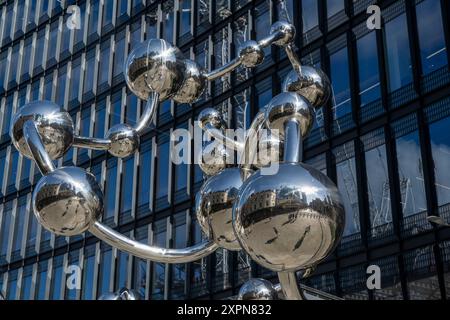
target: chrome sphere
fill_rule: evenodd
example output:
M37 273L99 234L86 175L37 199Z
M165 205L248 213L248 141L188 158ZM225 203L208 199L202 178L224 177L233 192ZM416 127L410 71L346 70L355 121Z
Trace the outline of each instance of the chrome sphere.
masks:
M239 291L237 299L246 301L257 300L277 300L278 296L277 292L271 282L267 280L263 279L251 279L243 284Z
M226 124L222 117L222 115L218 110L211 108L205 108L199 113L198 118L198 123L200 128L204 130L206 129L206 124L211 124L214 128L218 129L222 129L226 128Z
M103 214L103 197L102 192L93 175L77 167L63 167L56 170L41 178L34 190L32 198L32 205L35 216L43 227L52 232L58 235L67 236L73 236L78 235L88 230L90 226Z
M140 137L136 130L135 130L130 126L126 124L118 124L109 129L106 135L106 139L109 139L111 142L109 150L110 154L116 157L123 158L133 154L139 147L140 141Z
M219 172L230 166L227 162L227 158L232 160L230 153L227 149L225 145L219 143L215 148L212 141L210 143L205 146L200 154L200 158L198 162L200 168L206 175L211 176L215 175Z
M204 233L214 241L221 247L230 250L236 251L241 249L234 233L232 221L232 208L243 182L240 168L228 168L209 178L204 184L196 196L195 208L198 221Z
M281 163L279 169L278 174L274 176L263 175L258 171L248 178L241 188L233 209L233 220L235 233L242 247L251 258L264 267L276 272L295 271L315 266L329 256L341 239L345 223L345 216L343 204L337 188L324 174L310 166L303 164Z
M301 78L296 71L291 71L286 78L283 84L283 92L295 92L304 97L309 101L314 108L319 108L325 105L331 96L331 84L327 75L320 69L310 66L301 66Z
M244 66L248 68L252 68L257 66L261 64L264 60L265 55L263 50L257 41L252 40L248 40L241 44L238 50L238 56Z
M186 71L186 67L183 55L179 49L163 39L151 39L146 41L132 51L127 58L124 70L127 84L130 89L135 95L144 100L148 100L150 92L156 92L160 94L160 101L170 98L176 94L183 83Z
M283 92L273 98L269 103L265 113L267 127L273 130L277 130L282 139L284 136L284 126L287 120L296 119L300 124L302 136L304 138L308 135L314 124L315 112L311 105L304 97L293 92Z
M52 159L57 159L63 156L68 150L72 146L74 133L74 127L72 119L70 115L55 103L48 101L35 101L27 104L20 108L13 118L10 133L11 138L14 145L19 152L27 158L32 159L32 155L25 140L23 129L24 122L32 119L35 123L43 143L46 151Z
M184 60L185 66L185 71L183 77L183 82L181 86L173 97L173 101L174 100L179 103L186 103L190 104L195 102L201 96L205 89L207 85L207 81L204 72L200 66L195 62L191 60Z
M296 32L295 26L287 22L283 21L279 21L274 23L271 27L270 32L271 35L281 32L282 35L280 39L274 42L275 45L284 47L285 46L290 44L294 42L295 38Z
M141 297L139 293L134 290L131 290L124 288L114 293L107 293L100 296L98 300L125 300L132 301L141 300Z

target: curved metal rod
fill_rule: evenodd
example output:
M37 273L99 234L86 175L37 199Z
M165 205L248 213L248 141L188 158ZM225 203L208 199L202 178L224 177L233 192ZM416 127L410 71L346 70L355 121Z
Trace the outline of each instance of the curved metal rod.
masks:
M258 42L259 45L264 48L269 46L273 44L275 42L279 40L283 37L283 33L279 31L278 32L271 34L260 40Z
M89 137L75 136L74 135L73 147L77 147L90 149L97 150L109 150L111 143L112 142L108 139L102 139Z
M264 128L265 120L265 113L264 111L267 106L266 106L261 110L259 111L252 122L247 134L242 151L240 164L241 168L248 171L255 162L257 154L257 145L252 142L256 140L260 130Z
M205 74L205 76L208 81L212 81L224 76L225 75L231 72L242 64L242 60L239 58L234 58L234 59L225 64L217 69Z
M298 282L297 277L295 272L280 272L279 271L278 276L280 283L281 288L286 300L306 300L305 295L304 297L303 289L300 288L300 284Z
M110 245L118 249L129 253L140 258L162 263L168 263L173 264L194 262L209 255L215 251L218 247L213 241L204 242L184 249L168 249L156 247L140 243L129 238L121 234L97 221L90 227L89 231L96 237Z
M134 128L140 136L143 132L147 127L149 127L153 119L159 103L159 97L160 97L159 93L153 92L152 92L147 100L145 108L138 122Z
M302 72L301 61L299 57L295 51L293 46L294 45L290 44L285 47L285 49L286 53L293 68L295 70L299 77L303 76L302 75Z
M54 163L45 149L44 145L41 138L37 128L33 120L27 120L23 126L25 140L36 163L42 175L46 175L56 169Z
M209 134L212 137L219 141L227 147L227 148L235 150L239 152L242 152L243 148L243 144L233 139L232 139L225 134L224 134L222 130L218 129L210 123L206 123L204 127L205 132Z

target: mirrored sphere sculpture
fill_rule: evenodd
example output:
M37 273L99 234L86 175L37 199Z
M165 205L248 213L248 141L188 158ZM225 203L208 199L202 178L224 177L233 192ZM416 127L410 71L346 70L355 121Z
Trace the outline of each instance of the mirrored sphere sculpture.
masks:
M23 127L27 120L33 121L40 135L46 151L52 159L57 159L63 156L72 145L74 134L74 127L71 116L59 106L52 102L48 101L35 101L27 104L20 108L14 116L12 122L10 135L13 143L17 150L23 155L30 159L33 159L25 138Z
M62 167L42 177L36 186L33 192L32 205L34 213L40 224L48 230L58 235L67 236L75 236L87 231L91 224L95 221L100 218L103 213L103 197L102 192L93 175L77 167Z
M278 294L272 283L264 279L254 278L244 283L240 289L238 295L238 300L250 301L255 300L278 300Z
M232 251L240 250L241 248L235 237L232 220L232 208L243 182L243 179L239 168L230 168L222 171L208 179L197 194L195 204L195 210L198 221L204 233L210 237L221 247Z
M248 40L239 47L237 57L210 71L204 70L195 62L185 58L178 48L163 39L150 39L134 49L127 58L124 70L126 82L131 92L146 102L137 125L118 124L109 129L105 137L85 137L74 135L74 125L69 114L54 103L46 101L32 102L20 108L13 118L10 134L14 145L21 154L34 160L43 176L34 189L32 197L33 212L43 227L60 236L75 236L87 231L115 248L158 263L188 263L200 260L220 248L236 251L243 249L255 262L277 273L285 299L304 299L297 281L297 270L312 270L331 253L340 240L344 227L344 208L336 186L322 173L302 163L303 139L307 137L313 125L316 109L326 104L331 94L331 87L328 77L321 71L313 67L302 66L294 48L295 26L283 21L273 24L267 37L258 41ZM201 141L199 168L209 177L196 195L195 210L198 222L208 239L186 248L162 248L138 242L117 232L100 221L104 209L102 192L93 175L77 167L56 168L53 160L62 157L71 146L107 151L113 156L121 158L133 155L140 145L140 137L153 122L159 103L168 99L180 103L192 103L198 100L210 81L219 80L239 67L252 68L264 61L264 49L274 44L284 50L294 70L284 82L283 91L262 108L242 137L229 137L226 133L228 123L221 112L209 107L199 114L199 127L211 138L206 145ZM239 300L268 300L277 298L277 292L269 281L253 278L240 289ZM131 290L123 289L115 293L102 296L100 300L138 300L140 295ZM269 174L265 172L273 163L277 169ZM240 163L228 163L237 156Z

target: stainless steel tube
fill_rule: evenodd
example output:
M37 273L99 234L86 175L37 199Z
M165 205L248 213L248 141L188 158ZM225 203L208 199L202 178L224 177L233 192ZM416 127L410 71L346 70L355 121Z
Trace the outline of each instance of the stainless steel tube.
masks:
M218 247L213 241L208 241L183 249L171 249L161 248L144 244L133 240L121 234L97 221L90 227L89 231L95 236L101 240L118 249L129 253L140 258L150 260L155 262L175 264L180 263L187 263L196 261L213 253Z
M52 160L46 150L34 121L29 120L24 123L23 127L25 140L27 143L31 153L42 175L46 175L51 172L55 170L55 166Z
M160 95L158 93L152 92L149 96L148 100L147 100L145 108L138 122L134 128L140 136L141 134L142 136L143 131L150 126L151 123L153 119L159 103L159 97Z

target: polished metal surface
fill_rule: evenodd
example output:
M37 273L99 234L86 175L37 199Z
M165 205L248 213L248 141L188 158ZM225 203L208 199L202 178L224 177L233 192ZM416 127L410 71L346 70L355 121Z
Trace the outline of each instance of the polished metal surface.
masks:
M289 73L283 83L283 92L294 92L306 98L310 102L313 107L317 109L324 106L327 103L331 96L331 84L327 75L321 70L311 66L301 66L301 74L294 70Z
M282 138L284 137L285 122L292 120L296 120L299 124L301 129L302 137L306 137L309 133L313 126L315 117L315 113L309 102L302 96L293 92L283 92L273 98L269 103L265 113L266 123L267 127L273 130L277 130Z
M181 103L187 103L191 104L198 100L205 90L207 86L207 79L204 70L195 62L191 60L185 59L184 61L185 65L185 69L181 86L176 93L173 98L176 102Z
M132 127L126 124L118 124L108 130L106 134L106 139L111 141L110 146L108 150L110 154L116 157L120 158L124 158L134 154L139 147L140 143L140 137L137 131Z
M134 128L135 131L140 135L142 135L147 128L150 127L151 124L154 119L159 103L159 94L155 92L151 92L148 97L145 107L145 108L142 113L138 122Z
M238 56L243 65L247 68L253 68L261 64L264 60L265 55L262 46L257 43L259 42L252 40L248 40L241 44L238 50Z
M271 26L270 33L272 35L277 35L275 40L272 44L283 47L285 46L293 43L295 39L296 31L294 25L284 21L277 21Z
M207 72L195 62L185 58L179 49L163 39L149 39L132 51L126 61L124 70L127 85L135 95L147 103L138 123L133 127L126 124L118 124L109 129L104 139L75 136L71 115L50 101L32 102L22 107L14 117L10 134L15 147L24 155L35 160L43 176L34 189L32 203L34 213L44 228L61 236L73 236L88 231L111 246L141 258L163 263L187 263L197 261L211 254L219 247L229 250L244 250L255 262L278 273L285 299L303 299L302 291L297 283L295 271L303 269L305 275L330 254L341 238L344 226L344 209L337 188L324 174L302 163L303 141L313 126L315 109L326 104L331 94L330 80L323 72L313 67L302 66L294 48L295 27L287 22L277 22L272 25L268 36L258 41L248 40L239 47L237 57L217 69ZM195 207L198 223L210 240L184 249L167 249L139 243L102 224L100 218L103 212L103 195L93 175L75 167L55 168L52 160L62 157L71 146L108 151L113 156L123 158L133 155L139 147L140 137L151 125L160 102L169 99L179 103L195 103L205 90L209 81L221 78L240 66L252 69L264 61L264 48L271 45L283 47L294 69L283 84L283 92L275 97L256 116L242 143L227 135L227 125L220 112L214 109L204 109L199 116L199 125L214 140L203 146L199 166L209 177L196 196ZM246 300L277 299L277 289L265 280L253 279L241 288L240 299ZM123 288L118 292L102 296L101 300L138 300L138 294ZM275 162L278 170L270 175L263 174L264 169ZM230 164L236 150L240 160L239 164Z
M119 300L132 301L141 300L141 296L138 292L134 290L130 290L126 288L123 288L118 291L114 293L107 293L100 296L98 300Z
M24 132L25 140L32 155L42 175L45 175L55 170L55 167L50 157L46 151L41 138L35 124L33 120L29 120L24 123L23 128Z
M288 271L294 271L314 266L326 258L334 249L341 238L345 222L344 208L336 186L324 174L310 166L301 163L295 164L281 163L278 172L275 176L263 176L259 170L249 177L244 183L239 192L239 196L233 208L233 218L235 233L242 247L256 262L269 269L277 272Z
M218 173L226 168L232 166L227 162L233 155L229 152L225 145L221 144L216 145L214 142L210 142L210 143L204 146L202 150L201 154L199 154L200 160L199 158L198 164L201 170L208 176L212 176Z
M186 70L185 58L179 49L163 39L150 39L133 50L129 55L124 68L126 81L128 86L132 92L142 100L148 100L150 93L153 92L159 93L161 102L175 95L183 83Z
M234 233L232 219L232 208L243 182L243 178L239 168L228 168L209 178L204 184L196 196L195 209L198 221L203 231L209 238L214 240L216 244L225 249L236 251L241 249Z
M33 192L32 201L33 212L41 225L48 230L56 234L64 236L73 236L78 235L86 231L92 225L95 220L100 218L103 213L103 197L102 192L93 175L77 167L63 167L55 170L43 177L37 184Z
M90 227L89 231L95 236L106 243L122 251L128 252L137 257L150 260L155 262L176 264L193 262L201 259L213 253L218 247L213 241L205 241L196 245L182 249L168 249L147 245L133 240L123 235L103 224L97 221Z
M267 280L263 279L253 278L244 283L240 289L238 295L237 300L251 301L256 300L278 300L278 294L272 283Z
M74 136L73 147L84 148L96 150L106 150L110 149L111 141L107 139L95 138L88 137Z
M283 294L284 294L285 300L306 300L302 289L300 286L295 272L280 272L279 271L278 276Z
M30 159L33 159L25 139L23 127L26 121L31 120L35 123L45 148L51 159L57 159L63 156L73 144L74 127L71 116L57 105L49 101L35 101L27 104L20 108L14 116L12 120L10 135L12 141L15 147L21 154Z

